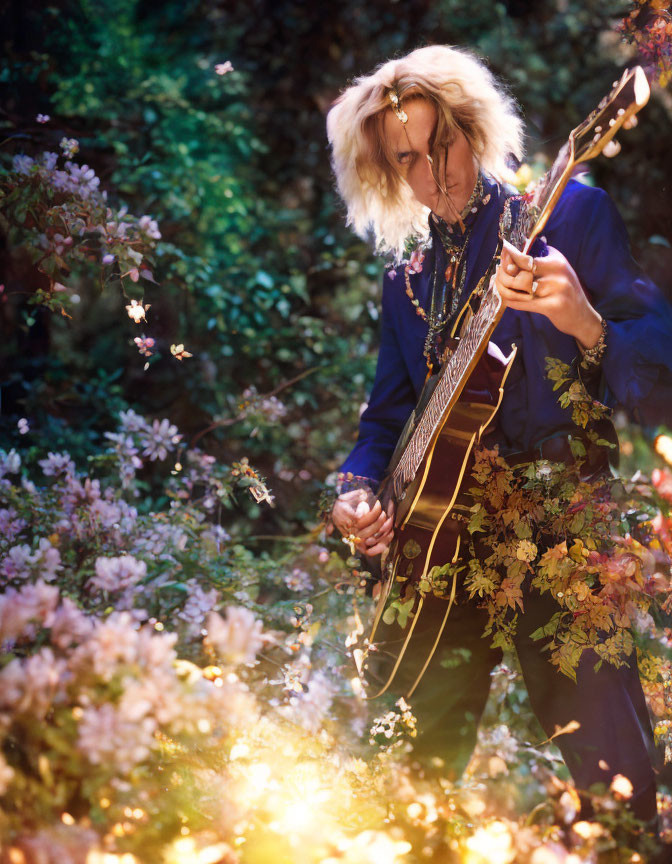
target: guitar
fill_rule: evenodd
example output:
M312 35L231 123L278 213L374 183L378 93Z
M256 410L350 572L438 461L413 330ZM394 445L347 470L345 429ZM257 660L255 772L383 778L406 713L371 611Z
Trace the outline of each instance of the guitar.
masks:
M381 563L378 600L371 630L354 654L361 676L369 645L375 644L375 634L395 584L401 583L403 596L407 586L427 585L435 569L458 560L465 513L460 512L460 494L464 477L469 476L474 448L492 422L501 403L506 379L516 355L515 344L507 357L489 340L506 309L487 271L465 305L449 339L449 352L437 373L428 378L417 405L404 427L377 494L384 510L393 502L395 509L395 533ZM549 170L529 193L509 200L501 223L501 237L527 254L535 239L540 235L576 166L601 154L616 155L615 133L634 124L633 117L647 102L651 91L641 66L625 72L598 106L571 134ZM383 694L394 679L422 610L425 594L421 591L408 631L388 680L369 700ZM407 697L412 695L438 644L455 597L457 572L454 567L444 618L431 651ZM521 201L516 219L511 218L510 201ZM374 571L377 561L369 559ZM454 335L461 325L459 338Z

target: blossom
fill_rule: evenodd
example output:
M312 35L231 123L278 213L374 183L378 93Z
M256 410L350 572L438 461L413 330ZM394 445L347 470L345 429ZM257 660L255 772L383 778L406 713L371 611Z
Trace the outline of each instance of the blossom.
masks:
M0 571L6 580L19 579L26 579L30 574L30 564L32 563L30 546L24 544L11 547L8 552L1 565Z
M75 466L68 452L58 453L48 452L48 459L39 460L38 463L42 469L45 476L56 476L60 474L73 475Z
M55 657L51 648L42 648L39 652L24 660L12 659L0 672L0 711L30 715L36 719L42 719L49 711L60 682L66 671L66 661Z
M213 610L219 599L219 592L215 589L206 592L195 579L190 579L184 584L188 591L188 599L179 615L180 620L186 624L187 633L192 636L198 636L204 624L207 614Z
M112 592L124 590L135 585L146 576L147 568L145 561L139 561L129 554L118 557L100 557L95 560L95 576L89 580L89 586L98 590Z
M27 418L19 418L17 425L19 433L22 435L26 434L29 430L29 424Z
M150 308L151 304L143 304L134 299L132 299L129 305L125 307L129 317L136 323L142 321L146 321L145 312Z
M13 170L21 174L28 174L35 163L32 158L24 154L18 154L13 156L12 163Z
M0 450L0 478L4 477L5 474L15 474L19 473L21 466L21 459L19 454L13 449L8 452L8 453L3 450Z
M115 255L110 253L106 253L103 257L102 259L102 263L108 265L113 263L115 259Z
M177 427L171 423L166 418L160 421L154 420L151 427L146 430L141 437L142 443L144 447L143 455L148 457L153 461L158 459L162 461L166 458L167 454L173 450L175 445L179 442L182 436L177 433Z
M228 60L223 63L217 64L215 67L216 74L220 75L224 75L234 70L234 68L230 60Z
M153 355L153 349L155 345L155 340L151 337L145 337L143 333L143 337L134 337L134 342L138 348L139 352L142 356L149 357Z
M52 615L48 618L46 622L51 629L50 637L51 643L62 650L68 649L71 645L80 643L90 634L94 626L94 620L79 609L70 598L65 597Z
M621 774L616 774L612 779L610 786L610 790L617 799L626 800L631 798L633 793L633 786L630 780L625 776Z
M36 122L43 124L49 122L50 118L50 115L39 113L38 113L36 117Z
M154 733L157 727L156 720L149 715L138 720L124 716L123 710L109 703L105 703L99 706L85 706L79 725L77 747L92 764L102 764L115 766L117 770L126 773L148 757L154 744Z
M193 356L194 355L184 349L184 345L180 343L181 344L171 344L170 350L172 355L177 359L181 361L182 360Z
M58 589L39 580L34 584L28 584L23 586L18 590L10 588L0 597L0 643L15 641L20 636L32 636L35 631L34 623L42 626L57 606L59 595Z
M407 272L417 273L421 273L423 268L424 254L421 250L417 249L412 252L412 253L406 268Z
M63 137L59 143L59 145L63 151L65 155L72 157L79 151L79 143L76 139L72 138Z
M284 576L285 583L290 590L299 592L300 591L304 592L309 591L312 587L312 580L307 572L298 568L294 568L290 574Z
M119 416L120 424L120 428L125 432L136 432L148 430L148 424L144 417L143 417L130 409L129 410L120 412Z
M262 623L249 609L239 606L227 606L224 619L216 612L211 612L207 618L207 641L224 661L232 665L254 663L258 652L263 647L265 640Z
M79 194L82 199L89 199L97 189L100 183L100 178L96 176L94 169L85 164L81 166L69 161L65 164L70 173L69 181L70 183L70 190Z
M7 542L12 542L23 530L27 524L25 520L19 517L14 508L0 508L0 538L2 538Z
M158 222L147 215L143 215L138 221L139 227L146 232L149 237L153 239L160 239L162 235L161 234L158 227Z

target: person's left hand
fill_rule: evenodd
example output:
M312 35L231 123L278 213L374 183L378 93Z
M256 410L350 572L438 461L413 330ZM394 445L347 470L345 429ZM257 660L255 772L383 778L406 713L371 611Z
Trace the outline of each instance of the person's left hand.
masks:
M567 259L558 249L548 246L548 256L534 258L519 251L505 240L500 262L493 277L498 291L507 307L522 311L529 311L545 315L558 330L574 337L583 349L593 347L599 340L601 333L601 317L589 302L576 273Z

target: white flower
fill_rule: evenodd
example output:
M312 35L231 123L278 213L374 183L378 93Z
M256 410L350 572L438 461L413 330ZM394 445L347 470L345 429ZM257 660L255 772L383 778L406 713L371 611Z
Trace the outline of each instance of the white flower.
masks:
M130 304L125 307L129 317L136 323L142 321L146 321L145 313L149 309L151 304L143 304L134 299L132 299Z
M42 648L41 651L24 660L14 659L0 671L0 711L30 715L35 719L42 719L50 709L62 678L66 670L66 662L61 659L56 659L51 648Z
M92 632L94 625L94 620L80 610L72 600L66 597L46 622L51 629L50 639L52 644L63 650L81 642Z
M39 576L46 581L52 581L56 578L57 572L62 569L60 553L47 538L43 537L39 539L38 548L32 556L32 563L39 568Z
M7 474L15 474L19 473L21 466L21 459L19 454L13 449L8 452L8 453L3 450L0 450L0 478Z
M164 460L169 452L173 450L182 437L177 431L177 427L169 422L166 418L160 421L154 420L151 427L141 437L144 448L143 455L148 457L153 461L157 459Z
M310 575L305 571L298 568L294 568L291 573L284 576L284 582L290 590L297 592L309 592L312 588L312 581Z
M34 163L34 160L29 156L22 154L13 155L12 164L13 170L24 175L30 173L30 170Z
M129 772L139 763L148 757L155 742L156 721L151 717L145 717L138 721L124 716L123 711L108 702L98 707L91 706L85 707L79 724L78 748L93 765L101 764L112 766L125 773Z
M60 474L73 475L75 466L68 452L58 453L48 452L48 459L39 460L38 463L42 469L45 476L56 476Z
M130 409L119 413L120 429L125 433L129 433L145 431L149 428L148 424L144 417L143 417Z
M58 589L39 580L37 583L23 586L20 590L8 589L0 598L0 644L6 642L12 642L21 636L32 636L36 630L33 622L41 627L57 606L59 595Z
M26 580L30 574L30 566L32 562L31 555L31 550L29 546L24 544L11 547L4 558L0 567L0 571L6 580L19 579Z
M158 228L158 223L150 217L144 214L138 221L138 225L153 239L161 239L161 234Z
M36 117L36 122L43 124L49 122L50 119L50 115L39 113L38 113Z
M147 567L145 562L136 560L133 556L125 555L118 557L97 557L95 564L95 571L96 575L89 580L88 585L97 590L112 592L124 590L135 585L146 576Z
M207 620L207 641L221 659L231 665L242 664L251 664L255 662L257 652L263 647L265 640L262 623L250 610L240 606L227 606L224 619L216 611L209 614Z
M30 428L27 418L20 418L17 424L18 430L21 435L27 434Z
M190 579L185 584L189 592L187 601L178 617L187 624L186 630L188 635L194 637L198 635L203 627L206 617L218 603L219 594L215 588L206 592L195 579Z
M629 778L621 774L615 774L610 785L610 790L617 799L626 800L631 798L633 793L633 786Z

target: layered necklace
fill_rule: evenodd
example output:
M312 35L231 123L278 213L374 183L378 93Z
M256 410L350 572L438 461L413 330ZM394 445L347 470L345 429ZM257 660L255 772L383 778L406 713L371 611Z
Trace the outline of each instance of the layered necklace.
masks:
M484 194L483 175L479 172L471 195L460 215L460 219L451 225L432 211L430 215L430 228L435 245L438 239L445 253L446 266L443 273L438 273L439 250L435 248L435 266L432 281L430 314L422 308L413 293L408 270L405 271L406 292L416 309L416 313L427 322L429 328L423 353L430 365L440 355L437 350L439 338L448 323L457 312L466 277L466 252L470 236L478 213L490 200L491 194ZM461 230L460 221L464 224L464 231Z

